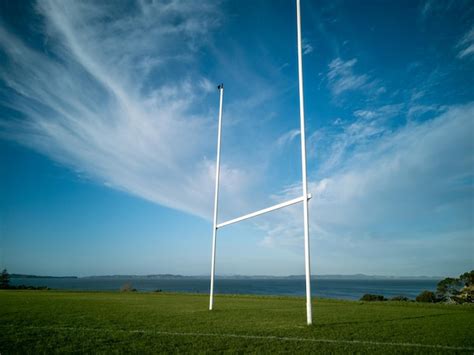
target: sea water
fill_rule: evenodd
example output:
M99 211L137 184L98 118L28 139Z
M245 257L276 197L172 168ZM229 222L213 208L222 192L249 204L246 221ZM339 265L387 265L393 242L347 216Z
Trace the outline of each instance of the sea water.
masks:
M101 277L98 278L11 278L12 285L46 286L53 289L66 290L101 291L118 291L123 285L128 283L139 291L149 292L159 290L166 292L178 292L209 293L209 278L151 278ZM312 295L316 297L353 300L358 300L365 293L382 295L388 298L401 295L414 299L418 294L424 290L434 291L439 280L430 279L320 279L314 278L312 282ZM266 295L299 296L305 296L305 282L304 278L292 279L279 278L275 279L241 279L217 278L215 282L215 292L219 294L243 294Z

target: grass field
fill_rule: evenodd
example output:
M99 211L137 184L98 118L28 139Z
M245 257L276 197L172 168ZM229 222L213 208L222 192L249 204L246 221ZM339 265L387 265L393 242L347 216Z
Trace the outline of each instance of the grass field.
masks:
M313 304L314 326L305 326L305 303L304 298L240 296L216 296L214 312L207 311L208 299L207 295L146 293L27 291L0 291L0 353L103 352L266 352L307 352L342 353L353 352L392 353L474 353L474 307L470 305L423 304L400 302L376 302L370 303L314 299Z

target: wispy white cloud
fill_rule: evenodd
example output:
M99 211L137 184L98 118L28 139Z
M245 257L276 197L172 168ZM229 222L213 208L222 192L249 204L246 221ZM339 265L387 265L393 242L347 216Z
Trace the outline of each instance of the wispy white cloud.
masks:
M348 157L348 155L354 148L371 145L373 141L383 135L391 132L391 122L394 117L404 115L405 109L405 104L391 104L378 107L373 107L357 110L353 112L354 119L344 121L340 119L336 120L334 128L326 128L316 131L310 135L308 140L309 156L318 160L318 171L322 174L328 174L332 171L339 169Z
M457 57L461 59L467 57L474 55L474 27L472 27L463 37L459 42L456 47L459 51L457 55Z
M344 62L341 58L336 58L330 62L329 66L329 70L327 76L329 84L329 87L333 94L336 96L348 91L359 89L368 84L369 80L368 75L364 74L360 75L356 75L353 68L357 62L355 58Z
M433 2L432 0L428 0L421 4L421 12L422 18L425 18L429 13L432 10L433 6Z
M390 261L387 270L403 272L400 262L401 258L415 258L425 245L444 245L446 252L444 259L447 264L467 265L471 253L465 250L465 240L472 237L473 223L472 199L474 194L472 183L474 176L474 145L472 135L474 128L474 102L463 106L452 106L431 120L410 123L394 131L381 127L373 129L384 133L369 140L360 140L366 133L359 131L359 142L348 150L339 143L349 137L354 129L351 122L332 139L331 152L326 159L338 159L338 164L333 164L333 169L322 171L317 178L311 180L309 188L313 195L311 202L311 218L312 238L318 246L314 250L322 249L327 253L346 257L357 252L358 258L351 258L351 265L357 265L362 272L370 272L370 263L364 264L364 257L376 258L379 272L384 269L378 262L397 254L398 266ZM292 244L299 249L302 245L302 234L299 208L287 211L286 218L271 222L280 225L262 224L262 228L267 231L265 245ZM428 256L425 265L416 264L421 272L443 274L443 267L435 266ZM301 194L301 188L298 183L286 190L285 197L289 198ZM282 225L286 225L291 233L280 231ZM332 264L326 255L320 255L328 265ZM323 165L329 162L319 160Z
M312 45L311 45L307 39L303 38L302 48L303 54L304 55L310 54L314 49Z
M421 90L415 89L411 91L411 96L410 101L413 102L414 102L420 99L425 96L426 92L425 90Z
M380 118L385 120L391 118L400 114L404 106L403 104L389 104L391 105L386 105L372 109L367 109L354 111L354 116L358 118L369 120L378 119Z
M430 0L426 0L419 3L419 7L422 20L426 21L432 18L446 18L447 14L454 9L458 8L462 8L469 3L468 2L458 1L442 1Z
M359 73L356 69L357 59L355 58L345 61L340 58L335 58L329 63L326 77L327 77L328 86L336 102L340 101L344 96L342 95L349 92L355 92L365 97L367 102L373 101L388 91L381 80L373 77L365 73Z
M407 115L408 119L415 119L427 113L438 113L443 111L446 107L439 105L433 105L435 104L430 105L414 104L415 105L411 105L408 111Z
M454 211L451 217L456 217L456 212L469 213L469 210L461 211L467 201L472 188L469 178L473 177L472 163L474 162L472 136L474 104L451 107L446 112L431 120L415 124L411 124L373 140L370 144L357 147L350 153L340 169L325 177L325 188L316 198L314 203L335 203L344 211L321 211L326 220L343 224L350 220L348 224L351 228L369 224L373 227L384 228L378 217L395 219L389 225L396 226L395 220L407 218L406 222L417 223L415 219L426 218L440 208L461 200L460 210ZM459 191L451 197L451 202L445 199L449 191ZM363 202L364 210L357 209L357 205ZM314 182L317 192L320 182ZM450 223L448 218L441 223ZM454 162L452 156L458 157Z
M298 129L293 129L289 131L280 136L277 140L277 145L280 147L284 146L290 143L300 134L300 130Z
M171 67L188 66L199 46L205 45L211 29L218 25L220 17L217 4L205 4L190 2L138 2L137 6L124 11L114 4L95 4L82 2L46 0L37 3L38 14L44 17L46 30L51 47L49 55L33 49L0 26L0 49L6 54L7 64L0 76L10 89L7 106L23 115L21 120L3 116L0 120L0 133L4 137L18 141L99 182L153 202L205 217L210 216L214 165L205 154L214 154L214 141L207 138L215 136L214 111L195 109L215 87L208 79L188 69L184 76L174 72L173 83L165 78ZM223 193L235 194L249 181L244 171L222 165Z

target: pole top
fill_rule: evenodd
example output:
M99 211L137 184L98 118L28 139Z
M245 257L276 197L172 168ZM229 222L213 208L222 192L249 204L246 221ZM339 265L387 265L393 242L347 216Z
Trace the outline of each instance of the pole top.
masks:
M224 86L222 82L221 84L219 84L217 88L220 90L224 88Z

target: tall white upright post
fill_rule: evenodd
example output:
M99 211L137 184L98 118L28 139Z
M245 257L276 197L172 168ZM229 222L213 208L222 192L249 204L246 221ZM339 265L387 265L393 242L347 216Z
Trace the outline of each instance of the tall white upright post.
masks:
M215 191L214 205L213 228L212 247L211 274L210 293L210 297L209 310L213 310L214 283L215 269L216 244L217 228L218 206L219 179L220 165L220 157L221 135L222 118L223 102L223 98L224 88L222 83L218 87L220 94L219 108L218 129L217 151L216 166Z
M308 325L312 325L311 283L310 256L309 233L308 200L307 181L306 155L305 134L304 100L303 83L302 52L301 21L300 0L296 0L297 16L297 29L298 63L299 92L300 114L300 121L301 133L300 131L301 143L302 171L302 179L303 195L305 198L303 202L304 232L304 245L305 265L306 287L306 298L307 320Z

